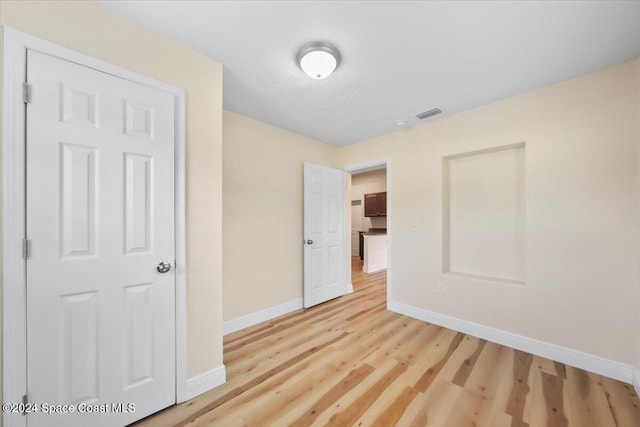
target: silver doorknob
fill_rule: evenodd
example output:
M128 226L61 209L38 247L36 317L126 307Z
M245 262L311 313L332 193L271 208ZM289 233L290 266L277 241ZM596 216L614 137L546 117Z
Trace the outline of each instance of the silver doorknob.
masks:
M313 240L310 239L305 242L309 245L313 244Z
M166 262L160 262L157 267L157 271L160 273L167 273L171 268L171 264Z

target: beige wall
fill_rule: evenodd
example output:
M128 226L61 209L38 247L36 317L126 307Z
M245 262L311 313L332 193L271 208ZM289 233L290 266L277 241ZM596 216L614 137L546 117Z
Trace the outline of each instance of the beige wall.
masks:
M222 65L194 51L123 19L91 3L76 1L4 1L0 1L0 23L127 69L131 70L186 90L187 210L187 228L188 286L187 290L188 330L188 375L192 376L222 364L222 241L221 237L222 143Z
M225 321L302 298L303 286L303 254L301 242L303 232L303 162L308 161L332 167L337 152L336 148L230 112L225 111L223 117L224 148L223 153L223 206L224 280L223 301Z
M386 169L381 169L364 173L352 175L351 186L351 200L361 200L362 214L360 220L360 230L367 230L370 228L386 228L387 224L387 217L364 217L364 194L386 191Z
M526 156L524 144L494 151L476 151L443 159L443 227L443 272L477 276L475 277L522 284L526 278Z
M388 218L393 234L390 250L393 273L391 297L395 301L630 364L635 362L636 345L630 337L637 337L636 306L628 296L636 294L638 281L638 184L637 75L636 62L630 62L535 91L340 149L340 165L346 165L387 157L391 159L392 216ZM527 207L526 250L526 285L501 284L442 274L442 157L519 142L526 142L526 203ZM447 295L438 295L436 289L438 282L447 283ZM418 231L412 231L414 224L420 225Z

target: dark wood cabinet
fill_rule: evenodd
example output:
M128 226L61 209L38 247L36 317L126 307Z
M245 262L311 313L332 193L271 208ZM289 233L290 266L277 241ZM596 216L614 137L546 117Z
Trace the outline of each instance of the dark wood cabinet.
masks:
M387 214L387 193L385 192L380 192L382 193L378 193L378 203L377 201L378 207L378 216L386 216Z
M364 216L367 217L378 216L378 196L377 192L372 194L364 194Z
M372 193L364 195L364 217L371 217L386 216L387 214L386 200L387 192L380 192L378 193Z

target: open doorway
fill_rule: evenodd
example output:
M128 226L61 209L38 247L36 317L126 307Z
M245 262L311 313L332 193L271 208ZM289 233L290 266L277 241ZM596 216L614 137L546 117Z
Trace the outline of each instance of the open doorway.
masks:
M351 173L350 198L351 236L350 240L351 250L351 282L355 293L370 286L387 286L388 251L389 251L387 228L388 216L388 187L387 166L386 161L372 167L347 170Z

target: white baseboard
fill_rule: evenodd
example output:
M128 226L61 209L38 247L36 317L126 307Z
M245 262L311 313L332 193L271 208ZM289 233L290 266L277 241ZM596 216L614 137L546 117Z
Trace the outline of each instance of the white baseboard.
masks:
M369 266L365 265L362 270L366 273L371 273L386 269L388 265L384 264L374 264Z
M226 335L240 330L257 324L291 312L303 308L303 299L297 299L292 301L275 306L253 313L230 320L223 323L223 334Z
M212 389L226 383L226 369L224 365L221 365L217 367L188 379L185 392L185 400L189 400Z
M493 342L582 369L628 383L634 383L634 368L629 365L597 356L530 338L434 312L413 306L389 300L388 306L389 310L414 318L445 327ZM638 390L638 374L636 369L635 384L636 390Z
M634 380L633 384L636 392L639 397L640 397L640 368L636 367L634 370Z
M348 283L346 286L346 294L349 294L354 292L353 285L352 283Z

